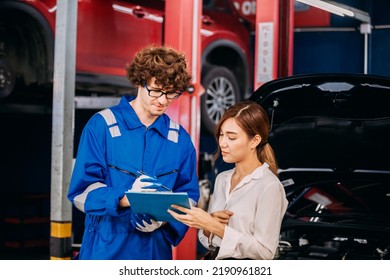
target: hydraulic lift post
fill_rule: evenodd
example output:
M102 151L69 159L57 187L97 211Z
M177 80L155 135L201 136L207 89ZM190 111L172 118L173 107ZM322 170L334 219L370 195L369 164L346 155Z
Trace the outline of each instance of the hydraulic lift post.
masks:
M167 114L173 119L179 122L190 134L198 155L199 155L200 121L200 96L204 90L200 83L200 65L201 61L200 42L200 35L202 8L202 0L188 0L184 1L170 0L165 0L164 44L185 53L190 70L193 77L192 81L191 88L186 92L168 108ZM197 230L191 227L179 245L173 249L173 259L184 260L189 260L196 259L197 235Z
M256 32L255 51L254 74L254 89L256 89L264 83L274 79L292 74L293 56L293 30L294 2L291 0L256 0Z

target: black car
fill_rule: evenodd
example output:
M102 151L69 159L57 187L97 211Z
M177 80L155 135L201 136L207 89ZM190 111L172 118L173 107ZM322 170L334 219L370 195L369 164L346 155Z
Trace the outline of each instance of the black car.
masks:
M278 259L330 259L335 260L350 259L390 259L390 78L358 74L320 74L294 76L278 79L262 85L250 98L263 106L267 111L272 125L268 140L274 149L280 170L279 176L285 187L289 205L282 225Z

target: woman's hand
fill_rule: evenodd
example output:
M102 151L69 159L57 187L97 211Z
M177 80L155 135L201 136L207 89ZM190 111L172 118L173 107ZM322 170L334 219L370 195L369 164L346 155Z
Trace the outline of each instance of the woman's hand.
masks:
M177 220L191 227L195 227L196 228L201 229L208 225L209 223L213 223L214 221L213 217L211 215L200 208L196 207L191 207L191 209L190 209L176 205L172 205L172 208L176 209L186 214L179 214L176 212L172 210L168 209L168 212Z
M200 208L196 207L191 207L191 209L186 208L176 205L172 205L172 208L177 209L185 214L179 214L171 209L166 210L177 220L187 225L198 229L202 229L213 233L217 235L222 238L224 233L224 228L232 214L231 212L226 210L214 212L213 214L210 214Z
M231 216L233 215L233 213L227 210L221 210L223 211L218 211L211 213L211 216L216 220L223 224L227 225Z

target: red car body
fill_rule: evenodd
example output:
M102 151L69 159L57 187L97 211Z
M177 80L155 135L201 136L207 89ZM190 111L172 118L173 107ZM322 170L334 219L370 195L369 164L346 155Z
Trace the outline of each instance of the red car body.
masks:
M164 42L164 15L165 1L159 0L78 0L77 27L76 70L76 95L119 95L131 92L130 86L125 77L125 66L135 52L143 46L153 43L160 44ZM50 97L52 88L56 15L56 0L23 0L21 1L0 1L0 73L3 73L0 80L0 102L41 102L38 97ZM233 1L225 0L209 1L203 0L201 42L201 67L202 83L207 92L201 98L202 121L205 127L211 131L225 109L239 100L248 97L252 91L252 77L251 24L235 9ZM31 98L31 92L39 92ZM35 90L25 90L26 86Z

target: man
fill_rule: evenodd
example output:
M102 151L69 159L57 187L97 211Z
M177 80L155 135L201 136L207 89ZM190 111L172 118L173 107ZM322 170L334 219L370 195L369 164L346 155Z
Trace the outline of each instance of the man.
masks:
M80 140L78 152L69 190L68 197L74 206L86 214L85 227L79 259L172 259L172 246L178 245L188 229L183 223L177 222L154 221L153 217L133 213L125 194L128 189L139 190L145 188L151 188L159 191L168 188L174 192L187 192L194 206L199 197L198 180L196 174L196 152L190 137L183 127L171 120L165 113L168 107L186 89L192 77L187 71L185 56L172 48L151 46L139 51L126 69L126 75L129 81L138 88L137 97L123 97L118 105L104 110L94 115L85 126Z

